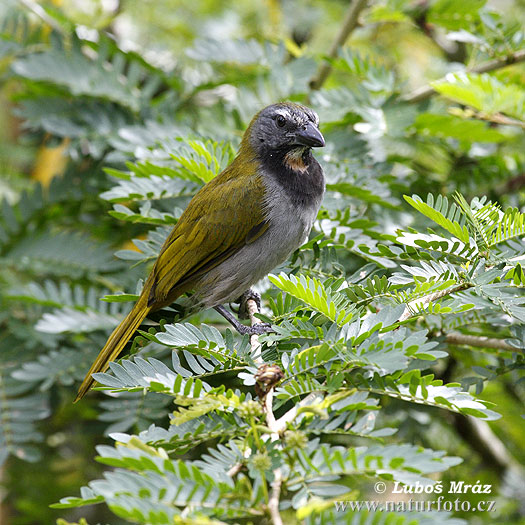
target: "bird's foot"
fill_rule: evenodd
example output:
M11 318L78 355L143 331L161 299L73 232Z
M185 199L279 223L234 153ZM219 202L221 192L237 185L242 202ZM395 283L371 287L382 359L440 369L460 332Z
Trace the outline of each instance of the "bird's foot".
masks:
M242 335L262 335L268 333L274 332L270 323L259 323L249 326L244 325L239 323L239 327L236 327L237 331Z
M257 308L260 312L261 306L261 297L259 293L250 288L245 292L241 296L237 301L234 301L239 303L239 309L237 313L240 320L241 319L248 319L249 317L248 307L247 304L249 300L254 300L257 306Z
M219 305L213 308L219 313L242 335L261 335L266 333L273 332L270 324L266 323L258 323L252 326L248 326L244 325L230 312L222 305Z

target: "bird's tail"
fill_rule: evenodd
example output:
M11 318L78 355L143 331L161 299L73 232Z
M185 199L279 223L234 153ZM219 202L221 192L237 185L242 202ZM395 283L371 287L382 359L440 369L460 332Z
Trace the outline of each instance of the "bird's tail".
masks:
M117 326L89 370L80 387L74 402L80 400L89 390L95 381L92 377L92 373L103 372L108 368L109 362L116 359L133 334L140 325L151 309L148 305L147 294L143 293L133 308L123 321Z

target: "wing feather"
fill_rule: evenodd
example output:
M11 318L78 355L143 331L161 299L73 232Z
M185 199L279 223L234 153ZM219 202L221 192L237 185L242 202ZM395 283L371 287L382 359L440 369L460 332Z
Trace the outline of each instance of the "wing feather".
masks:
M201 189L190 202L164 244L153 269L153 283L149 294L148 305L154 309L170 303L183 292L191 289L192 282L200 275L227 259L243 245L252 242L268 228L262 207L264 200L264 187L254 162L244 165L250 174L238 175L238 163L234 163ZM242 212L242 220L238 217Z

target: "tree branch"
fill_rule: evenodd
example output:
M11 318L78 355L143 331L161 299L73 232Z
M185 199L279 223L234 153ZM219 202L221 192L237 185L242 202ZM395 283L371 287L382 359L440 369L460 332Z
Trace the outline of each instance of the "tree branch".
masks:
M468 283L461 283L453 287L445 290L441 290L418 299L413 300L406 304L404 311L398 320L399 323L408 319L417 312L418 308L425 306L434 301L441 298L456 292L464 290L470 288L472 285Z
M518 352L520 349L507 343L501 339L482 336L465 335L457 332L452 332L445 335L446 342L451 344L463 346L470 346L484 348L491 348L514 352Z
M239 462L235 464L227 471L227 475L230 477L233 477L237 475L241 470L243 465L241 462Z
M323 396L317 392L313 392L309 394L292 408L277 420L275 422L275 426L273 430L279 434L285 430L288 423L294 420L297 415L299 408L312 404L319 398L322 400Z
M492 71L525 61L525 49L523 49L504 57L499 58L485 62L471 68L466 69L465 73L483 73ZM430 86L424 86L413 91L401 98L403 101L411 103L419 102L428 99L437 92Z
M38 4L32 0L18 0L20 3L53 29L58 32L62 34L64 33L64 29Z
M279 505L282 482L282 472L279 466L273 471L274 479L271 485L271 492L267 507L273 525L284 525L279 510ZM266 421L268 428L272 431L270 438L272 442L280 439L278 427L273 411L273 398L274 388L272 387L267 393L264 399L265 403ZM250 337L250 342L253 354L257 357L253 359L260 365L264 364L261 355L261 344L257 335L255 334ZM252 326L262 322L255 315L258 311L257 303L252 299L247 300L247 309L250 320ZM232 470L237 466L233 466Z
M508 117L502 114L503 113L488 114L481 112L474 112L472 116L478 119L497 124L504 125L520 127L520 128L525 129L525 122L520 120Z
M273 471L274 479L271 485L271 492L268 504L268 509L273 525L283 525L283 522L279 512L279 505L282 482L282 471L280 467L278 467ZM273 411L273 396L274 390L272 387L265 398L266 418L266 422L268 427L272 432L270 437L271 441L276 441L280 439L279 430Z
M519 471L521 470L515 458L510 455L504 444L493 432L487 422L472 417L454 413L449 416L453 419L455 428L458 433L469 447L477 452L485 465L493 470L502 478L505 471L513 469Z
M361 11L366 6L367 0L352 0L349 6L342 26L327 55L330 58L336 58L339 47L343 46L350 35L358 25L358 18ZM317 90L321 88L332 70L332 66L328 61L324 61L315 77L310 82L310 88L313 90Z
M279 512L279 502L281 490L282 482L282 473L280 468L277 468L274 472L274 479L271 485L272 490L268 504L268 508L271 518L273 525L283 525L283 522Z
M274 389L272 388L268 393L265 398L266 420L268 428L272 431L271 437L272 441L279 439L279 431L275 417L273 413L273 399Z
M259 338L257 334L250 335L250 341L252 353L253 353L255 362L259 365L264 364L261 356L261 343L259 342ZM249 317L251 326L262 323L263 322L254 315L258 313L258 309L256 301L252 299L249 299L246 304L247 310Z

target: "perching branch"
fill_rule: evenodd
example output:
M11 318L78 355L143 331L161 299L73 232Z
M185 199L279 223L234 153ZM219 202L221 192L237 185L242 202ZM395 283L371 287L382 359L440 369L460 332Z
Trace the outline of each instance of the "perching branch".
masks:
M339 47L343 46L350 35L358 25L358 18L361 11L366 6L367 0L352 0L347 11L343 24L327 55L330 58L336 58ZM321 88L332 70L332 66L328 61L324 61L315 77L310 82L310 88L313 90L317 90Z
M251 347L255 362L259 365L263 363L261 355L261 345L259 341L258 335L254 334L250 338ZM250 320L251 326L261 323L261 320L254 316L258 313L258 309L256 301L252 299L249 299L246 304L248 314Z
M466 69L466 73L485 73L525 61L525 48L509 55L485 62L471 68ZM403 101L411 103L419 102L428 99L437 92L430 86L424 86L413 91L402 98Z

